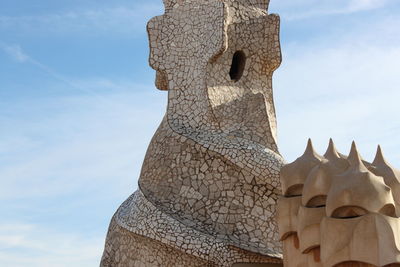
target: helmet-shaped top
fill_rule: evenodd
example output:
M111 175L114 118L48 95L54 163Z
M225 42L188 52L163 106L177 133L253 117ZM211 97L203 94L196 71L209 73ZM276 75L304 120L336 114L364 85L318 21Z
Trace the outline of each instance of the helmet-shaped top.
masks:
M251 6L253 7L262 9L267 10L270 2L270 0L221 0L221 2L224 2L230 4L234 4L234 2L244 6ZM171 9L184 3L185 2L207 2L207 0L163 0L164 4L166 10Z

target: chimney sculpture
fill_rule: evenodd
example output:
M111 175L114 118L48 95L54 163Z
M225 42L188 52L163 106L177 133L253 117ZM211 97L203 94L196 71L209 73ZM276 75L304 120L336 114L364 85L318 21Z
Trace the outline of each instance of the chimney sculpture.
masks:
M268 13L269 0L164 0L165 14L151 19L147 27L150 45L150 65L156 72L156 88L168 92L168 104L166 113L148 148L139 179L139 189L122 204L111 220L101 264L104 267L126 266L163 267L219 266L223 267L282 266L282 256L285 267L400 266L400 173L387 163L380 148L373 163L363 162L354 143L348 157L337 152L332 141L323 157L314 151L310 140L305 154L287 166L278 150L276 136L276 120L272 89L272 75L281 63L279 36L279 16Z
M310 141L304 154L294 162L283 167L281 171L282 187L284 196L279 200L278 211L278 218L280 233L280 237L284 244L284 267L323 267L327 266L344 267L357 266L361 267L382 266L391 267L400 266L400 228L399 207L400 172L389 165L384 158L380 146L372 165L362 160L354 142L348 157L339 154L331 139L329 147L324 156L318 155L314 150Z
M285 163L278 151L276 139L276 120L272 89L272 75L282 62L279 39L279 16L268 13L269 0L164 0L165 14L151 19L147 27L150 45L150 65L156 72L156 87L168 92L168 105L166 113L148 148L139 179L139 190L126 200L116 212L110 224L101 266L254 266L240 264L263 263L255 266L281 266L282 257L277 225L275 218L277 200L280 193L280 169Z

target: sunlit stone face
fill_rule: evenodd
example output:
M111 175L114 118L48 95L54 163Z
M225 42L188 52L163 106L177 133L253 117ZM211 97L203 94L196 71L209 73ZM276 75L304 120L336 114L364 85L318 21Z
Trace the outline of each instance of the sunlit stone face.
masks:
M279 17L275 15L267 15L265 10L250 8L241 5L238 9L230 8L230 14L235 14L227 28L228 45L226 51L214 60L209 62L206 75L207 87L210 104L222 130L230 135L244 138L262 145L277 152L276 129L276 120L272 89L272 76L274 71L281 64L281 53L279 41ZM239 19L241 13L248 14L249 18Z
M150 44L150 64L157 71L156 80L157 87L162 90L169 90L169 99L168 118L174 123L191 127L218 130L228 135L247 139L262 145L277 152L276 127L276 118L273 100L272 85L272 76L274 71L281 64L281 55L279 39L279 17L275 15L268 15L265 1L255 1L254 6L249 6L250 1L228 2L209 1L204 2L201 9L190 8L197 4L194 0L175 4L175 8L168 9L165 15L152 19L148 25ZM200 18L197 24L192 18Z

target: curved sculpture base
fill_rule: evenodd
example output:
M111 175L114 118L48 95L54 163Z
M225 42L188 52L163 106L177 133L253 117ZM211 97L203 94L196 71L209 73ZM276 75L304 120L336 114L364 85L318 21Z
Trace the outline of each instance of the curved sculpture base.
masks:
M199 267L208 266L218 266L207 261L173 248L158 241L132 233L120 226L113 220L110 226L109 233L107 237L106 247L104 253L100 267L101 266L107 267L114 266L136 266L140 267L155 266Z
M105 248L101 263L101 267L118 266L143 266L150 267L161 266L165 267L172 266L185 266L189 267L202 266L217 266L225 267L237 266L234 264L265 263L270 263L274 265L264 265L267 266L281 266L282 261L279 255L264 255L244 250L230 245L212 236L205 234L187 226L183 223L179 222L159 210L145 198L141 191L137 191L125 201L117 211L111 221L106 241Z

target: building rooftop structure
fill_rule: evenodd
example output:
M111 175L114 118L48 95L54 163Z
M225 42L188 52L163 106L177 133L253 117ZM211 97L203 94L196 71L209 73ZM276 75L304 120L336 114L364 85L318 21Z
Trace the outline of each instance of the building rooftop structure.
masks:
M148 148L139 179L139 190L131 195L119 208L112 219L107 238L101 266L282 266L283 261L288 266L383 266L400 262L398 234L399 172L390 167L379 152L376 160L371 164L362 161L354 144L348 158L335 151L333 141L323 157L313 150L311 140L304 155L291 164L287 164L279 152L277 142L277 124L273 98L272 75L282 62L279 37L280 20L278 15L268 13L269 0L164 0L165 13L150 20L147 27L150 46L150 65L156 72L156 88L168 92L168 104L166 113Z

